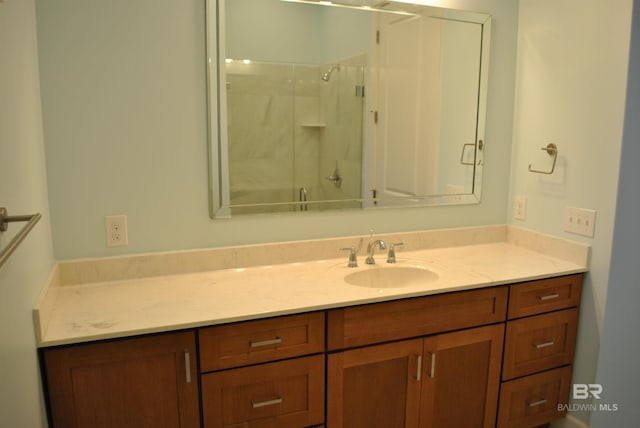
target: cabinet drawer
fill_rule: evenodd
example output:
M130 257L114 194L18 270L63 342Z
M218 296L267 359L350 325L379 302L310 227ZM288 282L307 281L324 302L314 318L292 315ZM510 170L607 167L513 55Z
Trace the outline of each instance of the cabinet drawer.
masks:
M505 343L505 353L503 367L503 380L514 378L572 363L574 354L578 317L578 308L566 310L517 320L508 322Z
M437 333L458 329L472 327L504 321L506 316L507 296L507 287L493 287L484 289L443 294L332 310L328 312L328 328L327 333L328 349L333 350Z
M204 426L208 428L237 427L302 427L324 423L324 355L306 357L205 374L201 379Z
M562 368L549 371L507 382L502 384L497 428L515 428L536 427L565 415L570 392L571 366L567 366Z
M319 312L307 314L281 317L199 329L200 353L200 363L201 371L205 372L234 367L317 353L324 351L324 312Z
M583 274L572 275L529 282L511 286L509 303L508 318L511 319L578 306L581 294L581 287L583 279Z

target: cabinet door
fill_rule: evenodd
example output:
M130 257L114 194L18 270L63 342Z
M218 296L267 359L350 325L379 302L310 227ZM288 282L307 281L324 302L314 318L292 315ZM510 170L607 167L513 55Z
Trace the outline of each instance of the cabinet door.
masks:
M181 333L151 336L92 344L78 345L44 351L47 380L53 427L58 428L99 428L103 427L134 428L149 427L184 428L199 427L198 390L196 372L194 332Z
M425 428L486 428L495 426L496 414L500 377L500 373L504 328L502 324L489 326L429 337L424 340L424 357L420 411L420 427Z
M423 339L397 342L335 353L328 355L327 417L327 426L333 428L367 428L376 427L395 428L418 427L421 366Z

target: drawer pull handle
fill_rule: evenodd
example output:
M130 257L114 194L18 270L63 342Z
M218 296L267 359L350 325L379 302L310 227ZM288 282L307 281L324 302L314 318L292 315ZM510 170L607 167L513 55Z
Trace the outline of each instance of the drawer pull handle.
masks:
M259 408L274 405L281 404L283 401L282 397L278 396L277 398L271 400L259 402L256 402L252 400L252 408Z
M184 353L185 366L186 382L187 384L191 383L191 371L190 352L186 349L185 348Z
M436 354L434 353L429 353L431 358L431 363L429 376L430 378L434 378L435 376Z
M559 297L559 294L557 293L554 293L550 294L542 296L537 296L538 300L542 302L544 301L551 300L555 299Z
M533 346L537 349L545 348L554 345L554 341L548 341L546 342L537 344L533 344Z
M280 337L276 337L276 338L268 340L260 341L253 342L253 341L250 342L250 346L251 348L255 348L272 345L279 344L283 341Z
M546 399L542 399L537 401L528 403L528 406L531 407L536 407L544 404L548 402L547 401Z
M416 368L416 378L415 376L416 381L421 381L422 369L422 355L418 355L417 357Z

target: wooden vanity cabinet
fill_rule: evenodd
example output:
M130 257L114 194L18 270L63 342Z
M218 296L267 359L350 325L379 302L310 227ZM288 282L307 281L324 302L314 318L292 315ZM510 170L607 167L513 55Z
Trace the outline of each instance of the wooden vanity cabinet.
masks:
M536 427L564 416L569 398L572 366L575 348L578 322L578 312L583 274L579 274L517 284L511 286L507 325L506 329L500 404L498 420L498 428L519 428Z
M45 369L52 426L56 428L138 428L142 427L195 428L200 427L195 337L194 332L182 332L47 349L42 352Z
M327 426L331 428L361 428L374 426L397 427L458 427L462 428L495 426L507 299L507 287L495 287L490 289L477 290L333 310L328 312L329 350L328 360L327 393ZM421 336L415 339L388 341L388 339Z
M45 372L50 419L53 428L147 427L188 428L307 428L368 428L372 427L427 428L497 428L536 427L563 416L569 396L583 274L579 274L515 284L448 293L214 326L183 332L161 334L44 349L41 354Z

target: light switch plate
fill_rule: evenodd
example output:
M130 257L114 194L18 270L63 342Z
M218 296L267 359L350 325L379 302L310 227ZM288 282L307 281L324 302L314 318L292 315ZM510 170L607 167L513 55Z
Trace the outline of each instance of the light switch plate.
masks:
M572 207L566 207L565 220L565 231L567 232L589 237L594 237L595 231L596 211L588 209Z

